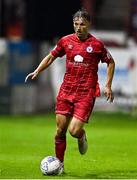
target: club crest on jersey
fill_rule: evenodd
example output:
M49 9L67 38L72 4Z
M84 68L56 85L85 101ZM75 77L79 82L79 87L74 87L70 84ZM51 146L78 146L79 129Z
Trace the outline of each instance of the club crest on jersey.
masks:
M81 55L77 55L74 57L74 61L77 62L83 62L83 58L84 59Z
M87 52L90 53L94 50L93 49L91 46L88 46L86 49Z

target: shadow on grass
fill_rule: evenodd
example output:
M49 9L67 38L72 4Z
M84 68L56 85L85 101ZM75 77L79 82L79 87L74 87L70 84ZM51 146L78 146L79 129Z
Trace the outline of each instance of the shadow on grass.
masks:
M124 170L122 171L118 170L116 171L111 171L101 172L95 173L93 172L92 174L92 172L88 174L83 175L83 176L79 174L68 172L66 172L60 176L65 179L70 179L68 178L73 179L136 179L137 177L137 170L130 170L124 171Z

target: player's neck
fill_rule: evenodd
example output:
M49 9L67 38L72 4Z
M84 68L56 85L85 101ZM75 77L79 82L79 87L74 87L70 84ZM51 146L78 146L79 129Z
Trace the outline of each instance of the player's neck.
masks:
M89 34L85 34L87 35L79 37L76 35L77 37L80 41L84 41L88 38Z

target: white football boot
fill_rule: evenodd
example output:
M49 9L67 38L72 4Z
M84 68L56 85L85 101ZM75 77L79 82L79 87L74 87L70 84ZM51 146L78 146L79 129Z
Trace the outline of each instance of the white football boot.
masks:
M78 140L78 148L81 155L82 153L82 155L86 153L88 148L87 137L86 139L86 134L84 133L82 137L79 139Z
M64 173L64 162L59 163L62 164L60 166L59 175L63 173Z

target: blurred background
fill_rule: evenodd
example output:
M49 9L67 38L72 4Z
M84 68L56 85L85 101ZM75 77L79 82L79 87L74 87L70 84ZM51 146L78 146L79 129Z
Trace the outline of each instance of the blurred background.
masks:
M23 114L46 113L54 110L55 98L63 78L63 74L65 70L65 57L58 59L34 81L28 81L27 85L24 82L25 76L34 70L40 62L55 45L58 39L63 36L68 34L73 33L72 15L83 6L90 14L92 21L90 32L98 38L104 41L105 44L114 58L116 63L116 69L113 84L115 99L113 104L106 103L106 101L102 92L101 97L96 100L95 111L116 111L129 112L133 114L137 114L137 34L137 0L121 0L117 1L111 0L61 0L57 1L37 0L0 0L0 114ZM99 72L99 79L101 90L103 92L103 87L106 80L106 65L100 63Z

